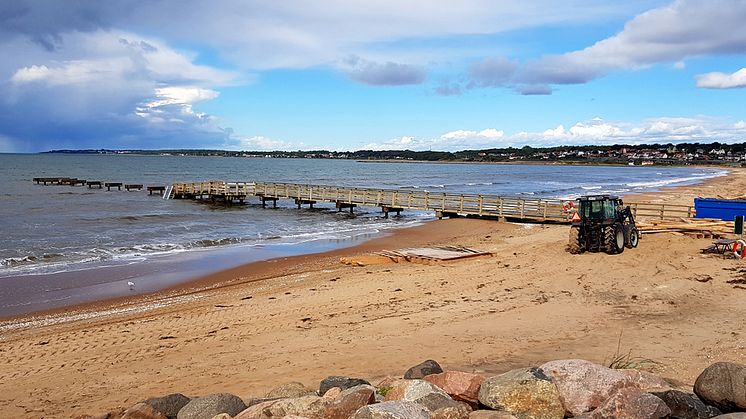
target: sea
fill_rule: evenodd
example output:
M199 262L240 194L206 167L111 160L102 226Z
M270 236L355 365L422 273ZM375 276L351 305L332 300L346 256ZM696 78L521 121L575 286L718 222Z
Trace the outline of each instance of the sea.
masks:
M212 180L286 182L290 183L556 198L571 198L590 193L627 194L698 183L727 173L721 169L644 166L599 166L358 162L349 160L207 157L162 155L98 154L0 154L0 218L3 238L0 242L0 318L134 294L146 293L185 283L203 275L255 261L325 251L353 245L396 229L417 225L433 218L432 213L406 211L399 217L383 218L379 208L358 207L354 215L336 210L332 204L298 210L292 201L280 201L277 208L263 208L255 198L242 206L208 205L187 200L170 200L142 191L98 190L81 186L35 185L32 177L73 177L82 179L154 185Z

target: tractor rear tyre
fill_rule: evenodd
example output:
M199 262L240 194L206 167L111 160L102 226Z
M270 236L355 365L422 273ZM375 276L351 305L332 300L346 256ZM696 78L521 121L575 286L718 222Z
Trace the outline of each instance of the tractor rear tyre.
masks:
M627 241L625 245L629 248L635 248L638 246L639 240L639 232L636 227L632 227L629 232L629 236Z
M580 228L574 226L570 228L568 246L567 248L569 253L574 254L579 254L583 252L583 246L581 245L580 234Z
M625 243L624 233L623 229L621 225L610 226L604 227L604 245L606 253L611 254L618 254L623 252Z

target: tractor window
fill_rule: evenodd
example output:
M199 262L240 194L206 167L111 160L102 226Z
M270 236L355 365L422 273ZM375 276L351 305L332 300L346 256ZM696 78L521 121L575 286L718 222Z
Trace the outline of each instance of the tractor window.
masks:
M613 201L605 201L604 210L605 208L604 214L605 212L604 218L607 219L611 219L615 218L616 214L615 202Z

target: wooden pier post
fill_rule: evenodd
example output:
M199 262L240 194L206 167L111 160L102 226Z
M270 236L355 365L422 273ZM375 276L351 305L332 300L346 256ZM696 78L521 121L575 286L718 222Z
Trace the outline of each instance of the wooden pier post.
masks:
M122 183L120 182L105 182L104 186L107 187L107 191L110 191L110 188L113 187L117 187L121 192Z
M335 205L339 212L346 208L349 208L350 212L350 214L354 214L354 209L357 205L358 204L353 204L341 201L336 201Z

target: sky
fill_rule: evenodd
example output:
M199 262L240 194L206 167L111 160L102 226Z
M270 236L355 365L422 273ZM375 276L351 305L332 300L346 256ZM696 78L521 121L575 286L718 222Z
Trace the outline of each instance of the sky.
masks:
M498 147L699 142L746 142L746 0L603 1L599 0L536 0L519 2L500 0L319 0L313 1L201 0L16 0L0 2L0 152L35 152L56 149L128 149L329 150L344 151L365 149L458 150Z

